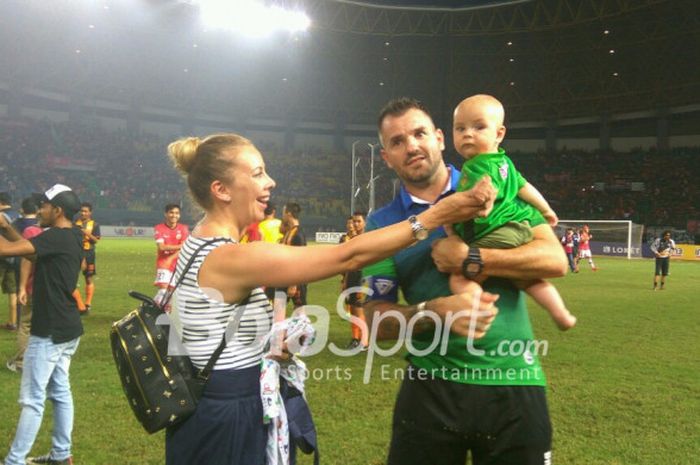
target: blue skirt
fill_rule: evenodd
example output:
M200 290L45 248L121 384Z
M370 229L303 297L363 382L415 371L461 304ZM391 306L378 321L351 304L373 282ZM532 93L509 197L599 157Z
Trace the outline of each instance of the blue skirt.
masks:
M223 370L213 371L207 384L203 395L193 416L181 424L166 431L166 465L264 465L268 426L263 423L263 414L260 393L260 366L237 370Z

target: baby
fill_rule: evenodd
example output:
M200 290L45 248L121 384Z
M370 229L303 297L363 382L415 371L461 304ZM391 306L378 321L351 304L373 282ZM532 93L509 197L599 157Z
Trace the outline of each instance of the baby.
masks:
M468 190L485 175L490 176L497 193L493 209L486 218L479 218L454 225L455 231L471 248L513 248L529 242L534 238L530 223L541 224L543 217L553 227L559 219L539 191L525 180L499 146L505 135L504 108L496 98L488 95L474 95L462 101L454 111L453 136L455 149L466 160L462 168L458 191ZM516 281L516 285L527 292L539 304L546 309L561 330L567 330L575 325L576 319L567 309L557 289L549 282L542 280Z

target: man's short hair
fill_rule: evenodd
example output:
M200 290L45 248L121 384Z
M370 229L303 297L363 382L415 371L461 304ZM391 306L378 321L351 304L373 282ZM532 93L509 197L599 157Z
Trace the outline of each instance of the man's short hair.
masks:
M0 204L7 205L11 205L11 197L9 193L7 192L0 192Z
M366 218L366 214L362 211L357 210L352 213L352 217L359 216L363 217L361 218Z
M84 208L88 208L92 213L93 209L93 205L89 202L82 202L81 205L81 209Z
M166 213L176 208L180 210L181 210L181 208L179 204L174 203L170 203L166 205L165 204L164 211Z
M293 216L295 219L299 219L299 216L301 212L301 208L299 204L298 203L290 202L285 205L285 211Z
M22 200L21 205L21 209L23 214L27 215L28 214L36 214L38 208L37 204L37 200L33 195Z
M273 214L276 212L276 208L274 204L270 203L268 203L268 204L264 211L265 216L268 216Z
M673 233L669 230L664 230L662 236L664 236L668 234L669 235L670 235Z
M381 134L381 130L384 119L388 116L398 117L412 109L416 109L423 112L432 120L432 115L426 106L420 101L416 99L407 97L402 97L389 100L381 110L377 122L377 126L380 141L383 145Z

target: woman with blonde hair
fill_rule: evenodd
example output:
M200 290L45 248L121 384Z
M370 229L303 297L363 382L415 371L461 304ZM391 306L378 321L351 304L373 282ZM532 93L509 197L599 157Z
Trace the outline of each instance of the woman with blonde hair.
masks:
M166 461L167 465L226 464L264 465L267 425L263 424L259 379L263 348L258 335L259 328L270 328L273 309L260 286L283 288L293 284L311 282L359 268L387 257L427 236L427 230L486 214L493 204L494 191L488 182L477 185L474 189L447 197L416 217L379 230L363 234L348 242L334 246L295 247L263 242L240 244L239 239L248 224L262 220L275 183L266 172L262 155L248 139L234 134L218 134L201 139L189 136L169 144L168 152L177 169L185 176L193 199L204 211L204 216L182 247L178 261L177 275L196 251L196 257L176 293L177 300L174 306L182 325L182 339L195 366L202 369L221 341L229 320L239 308L243 312L236 331L215 365L195 414L166 432ZM443 319L448 313L472 308L473 297L469 292L439 299L435 311ZM482 336L495 316L494 297L483 293L474 337ZM453 331L468 332L470 316L466 316L451 326Z

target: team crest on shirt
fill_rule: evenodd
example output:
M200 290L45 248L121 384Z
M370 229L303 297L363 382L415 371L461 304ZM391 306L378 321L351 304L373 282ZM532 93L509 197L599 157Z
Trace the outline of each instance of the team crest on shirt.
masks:
M392 290L395 285L393 281L386 279L379 278L379 279L374 280L374 288L378 291L380 295L386 295Z
M458 183L458 188L462 191L466 190L467 184L468 184L468 180L466 175L462 175Z
M508 165L505 161L499 168L499 173L502 179L505 180L508 176Z
M181 240L182 236L181 231L178 230L176 233L176 240Z

